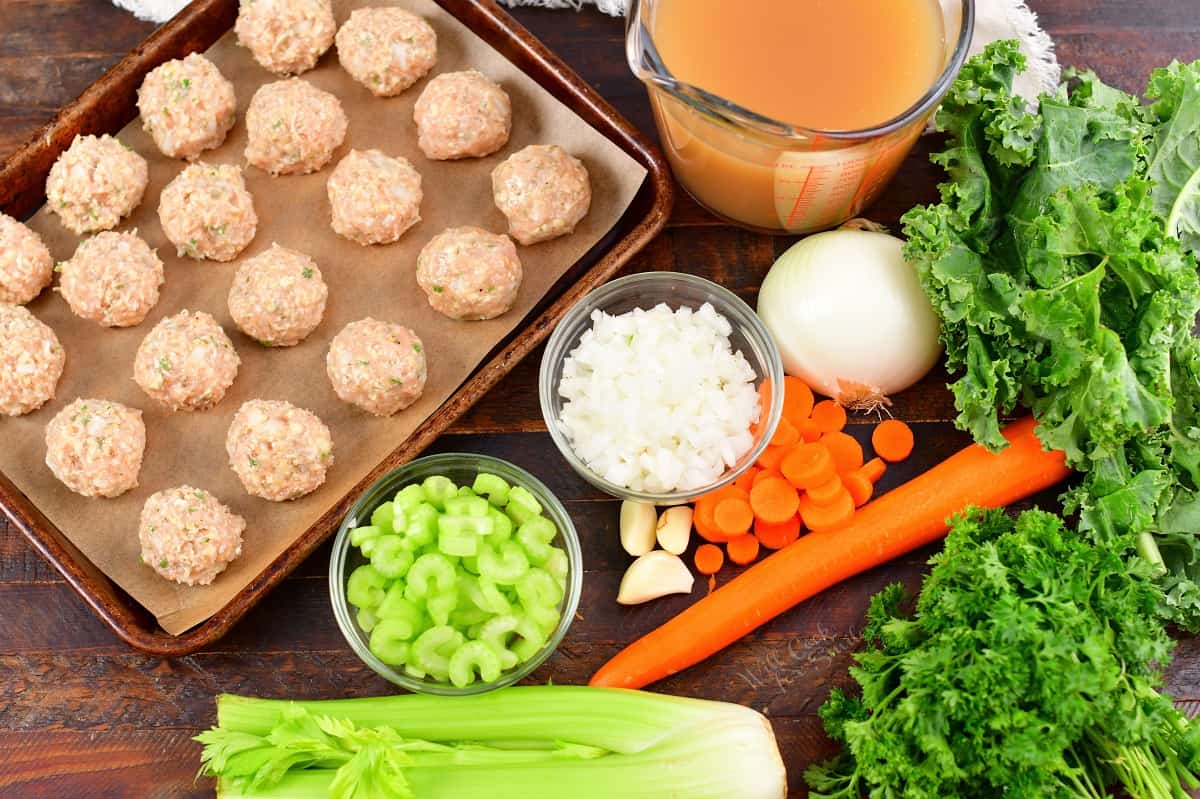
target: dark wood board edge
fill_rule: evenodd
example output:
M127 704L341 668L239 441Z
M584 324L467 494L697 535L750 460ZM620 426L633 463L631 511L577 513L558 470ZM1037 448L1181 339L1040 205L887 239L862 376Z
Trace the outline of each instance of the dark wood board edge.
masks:
M439 0L440 4L646 168L648 176L617 229L633 224L572 285L509 337L508 341L415 431L226 605L209 619L176 637L161 630L149 613L92 565L8 479L0 473L0 510L122 641L147 654L164 657L183 657L215 642L329 537L359 493L381 475L418 455L548 336L551 329L580 298L612 277L665 227L674 202L674 184L661 152L550 50L492 0ZM32 137L0 167L0 209L24 219L44 203L44 181L53 162L77 134L117 131L137 113L132 98L144 75L160 63L210 46L234 24L237 0L195 0L117 64Z

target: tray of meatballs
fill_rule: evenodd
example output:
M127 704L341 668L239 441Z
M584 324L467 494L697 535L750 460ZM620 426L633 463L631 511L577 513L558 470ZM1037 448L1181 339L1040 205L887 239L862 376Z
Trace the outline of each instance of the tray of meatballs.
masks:
M216 639L335 529L351 503L381 474L415 456L544 337L575 299L609 277L661 228L670 205L669 182L657 151L489 0L198 0L91 89L14 160L0 179L0 259L0 506L120 636L139 649L171 656L190 652ZM29 180L44 160L44 205L25 215L2 181ZM128 125L88 124L128 105Z

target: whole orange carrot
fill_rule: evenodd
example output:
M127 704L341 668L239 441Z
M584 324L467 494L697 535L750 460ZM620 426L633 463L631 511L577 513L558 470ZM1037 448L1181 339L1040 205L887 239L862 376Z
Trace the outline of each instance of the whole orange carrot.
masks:
M847 524L833 530L810 533L768 557L617 654L592 677L591 685L639 688L687 668L709 656L801 602L846 579L934 541L946 534L948 518L969 506L1001 507L1054 485L1070 475L1062 452L1046 452L1036 437L1032 417L1011 423L1003 432L1010 445L997 454L973 444L919 476L860 508Z

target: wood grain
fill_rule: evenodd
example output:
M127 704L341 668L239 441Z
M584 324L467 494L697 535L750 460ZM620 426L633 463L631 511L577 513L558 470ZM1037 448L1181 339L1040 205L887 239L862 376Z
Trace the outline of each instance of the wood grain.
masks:
M328 547L321 547L215 648L171 662L136 654L115 639L11 528L0 520L0 743L0 797L211 797L210 785L193 783L197 747L189 738L214 720L213 696L220 691L317 698L384 694L391 687L364 668L344 646L329 611L325 586ZM814 713L831 685L843 684L869 593L894 580L917 586L927 550L861 576L803 605L717 657L655 687L661 691L738 701L769 713L799 798L804 766L833 752ZM546 435L535 395L540 349L534 352L435 443L434 449L488 452L531 468L565 499L583 539L587 572L581 615L563 648L531 679L580 682L624 643L678 610L689 600L677 597L639 608L621 609L610 602L626 559L615 540L616 506L570 473ZM0 0L0 159L153 29L101 0ZM1200 58L1200 18L1190 0L1032 0L1066 64L1092 66L1107 80L1127 90L1140 90L1150 70L1172 59ZM751 300L761 275L792 238L763 238L722 226L682 195L664 233L627 270L675 269L715 277ZM521 9L515 15L634 123L649 133L653 129L643 90L623 65L621 23L590 10L579 13ZM897 481L959 447L966 439L947 422L954 414L940 374L897 398L896 415L922 422L913 461L884 478ZM890 225L912 204L932 200L939 174L924 158L938 143L926 138L870 215ZM1166 685L1190 713L1200 710L1200 640L1182 637Z

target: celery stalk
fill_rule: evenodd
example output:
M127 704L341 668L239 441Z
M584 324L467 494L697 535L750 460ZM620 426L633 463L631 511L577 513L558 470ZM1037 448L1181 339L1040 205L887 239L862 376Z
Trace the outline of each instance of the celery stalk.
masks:
M786 793L786 777L769 722L757 712L736 705L614 689L538 686L509 689L475 697L396 696L375 699L292 702L221 696L218 701L219 728L203 735L208 772L220 777L218 796L226 799L401 797L412 799L530 799L569 796L573 799L660 799L781 799Z
M447 698L414 694L360 699L302 701L257 699L226 694L217 697L219 727L263 736L280 723L284 710L292 705L318 715L347 720L359 726L390 727L403 737L434 741L470 740L491 744L506 741L556 740L598 747L621 753L639 752L674 731L701 723L723 713L761 718L758 713L738 705L620 689L604 689L582 686L521 686L474 696Z

